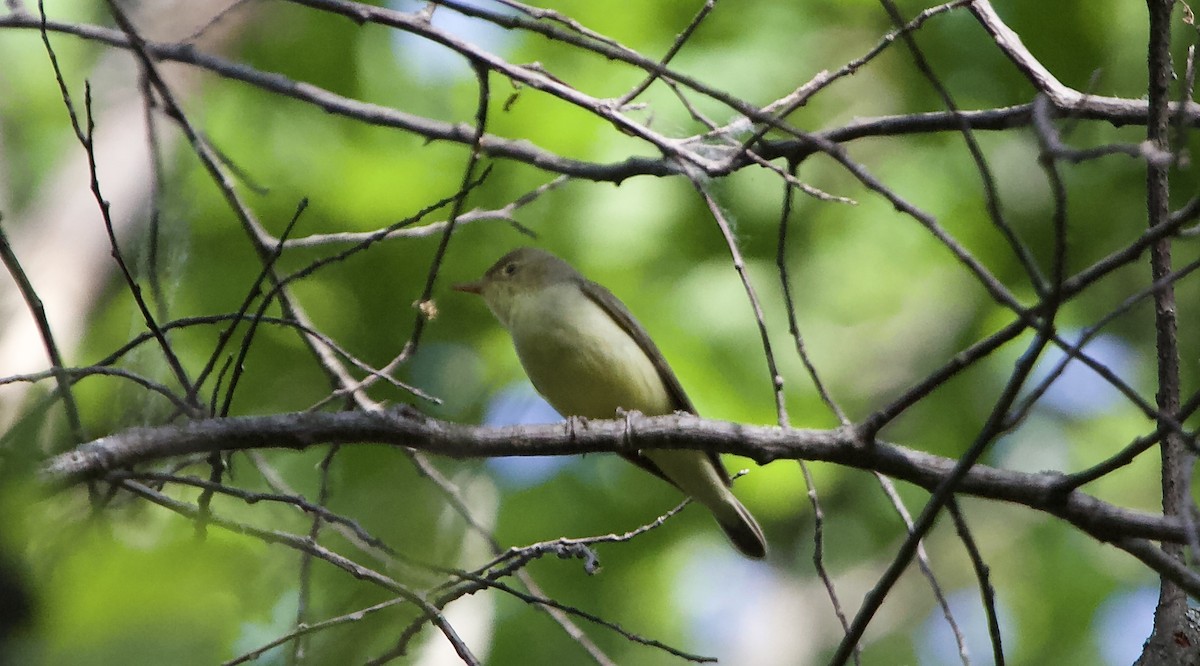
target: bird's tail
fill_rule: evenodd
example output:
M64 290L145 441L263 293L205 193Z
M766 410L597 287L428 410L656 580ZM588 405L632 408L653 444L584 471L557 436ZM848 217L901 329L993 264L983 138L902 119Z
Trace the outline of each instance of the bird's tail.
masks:
M699 503L707 507L734 546L746 556L757 559L765 557L767 549L766 542L761 529L751 514L736 498L729 487L728 477L720 467L720 462L712 455L694 451L676 450L656 450L644 452L645 457L651 464L647 467L672 483Z
M767 550L766 540L758 523L746 508L729 492L726 502L718 509L714 507L710 507L719 525L733 545L741 552L748 557L758 559L765 557Z

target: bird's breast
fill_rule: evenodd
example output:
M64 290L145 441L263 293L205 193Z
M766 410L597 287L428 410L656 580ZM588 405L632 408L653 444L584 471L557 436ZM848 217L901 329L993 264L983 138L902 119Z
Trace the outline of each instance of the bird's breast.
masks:
M671 399L655 365L632 337L599 306L574 285L563 285L545 289L534 298L524 299L513 308L510 329L519 358L536 389L564 416L581 416L591 418L613 418L618 409L636 410L649 415L667 414L673 412Z

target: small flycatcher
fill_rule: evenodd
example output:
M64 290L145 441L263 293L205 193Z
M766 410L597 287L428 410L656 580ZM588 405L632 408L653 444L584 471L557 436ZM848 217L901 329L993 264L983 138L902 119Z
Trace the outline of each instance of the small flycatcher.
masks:
M588 280L563 260L541 249L520 248L504 256L477 281L453 287L457 290L481 295L490 310L510 334L521 363L536 389L562 415L599 419L615 419L618 409L635 410L649 416L670 414L679 411L695 413L695 409L661 352L622 302L604 287ZM766 554L766 542L758 523L730 491L730 478L716 454L682 450L652 450L624 457L667 481L707 508L736 548L748 557L761 558Z

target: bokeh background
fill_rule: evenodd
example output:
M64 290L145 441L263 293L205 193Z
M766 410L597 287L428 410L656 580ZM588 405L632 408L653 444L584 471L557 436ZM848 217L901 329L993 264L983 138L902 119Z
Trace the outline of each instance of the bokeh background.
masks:
M288 633L296 620L300 556L291 550L213 528L200 540L191 521L120 493L94 506L83 488L47 495L35 478L40 460L75 444L47 383L0 385L0 550L28 615L4 645L12 664L214 664ZM758 425L777 422L768 371L752 312L718 227L686 179L641 176L617 184L570 180L515 211L536 241L498 219L463 224L452 237L434 294L438 312L399 377L444 400L436 406L379 383L371 396L464 424L550 423L558 418L529 387L506 336L479 301L448 286L475 277L508 249L530 243L552 250L619 295L652 333L703 416ZM799 466L786 460L763 467L728 457L730 470L752 469L735 487L765 528L773 552L763 563L741 559L695 507L631 542L596 547L603 569L588 576L579 562L542 559L528 568L549 596L686 651L733 664L815 664L827 659L842 633L813 565L814 515ZM852 420L864 417L1011 318L928 232L819 155L801 165L800 178L855 205L798 197L786 251L801 332L821 378ZM407 217L459 188L468 148L360 122L195 69L166 65L189 117L246 177L238 185L266 228L281 233L302 197L310 201L293 235L373 230ZM0 25L0 201L4 227L44 299L69 366L93 364L145 329L110 259L83 164L40 34L10 21ZM157 114L162 179L153 181L133 58L96 41L50 34L76 105L91 82L103 188L120 223L121 248L146 280L155 237L159 279L153 302L172 318L234 311L261 269L230 209L174 126ZM145 31L348 97L446 121L472 123L477 93L474 73L462 58L422 38L284 2L244 2L209 22L227 3L124 3ZM1038 512L966 498L961 502L991 572L1009 663L1129 664L1149 634L1158 578L1132 558ZM673 67L759 106L869 51L892 26L878 2L723 0L673 61ZM435 461L504 546L632 530L676 505L676 491L610 455L576 458ZM407 341L439 235L387 241L313 273L293 289L320 328L369 364L384 366ZM470 568L488 561L490 552L401 454L387 447L355 446L340 451L329 475L329 505L418 562ZM1023 299L1034 298L1021 267L988 220L981 181L959 134L947 133L858 139L849 153L891 188L936 218ZM995 3L1034 54L1068 86L1097 94L1139 98L1145 94L1146 16L1142 3L1065 0L1053 3ZM1021 426L992 447L984 463L1026 471L1079 470L1109 456L1154 425L1092 372L1073 363ZM778 175L751 167L710 184L730 218L765 312L793 426L836 427L794 350L775 262L783 189ZM872 474L825 464L810 465L824 516L825 562L846 611L852 614L904 538L904 525ZM1065 168L1071 273L1130 242L1146 225L1143 163L1118 155ZM592 115L493 75L490 132L578 159L606 163L655 152ZM973 441L1028 336L952 379L881 433L888 441L954 458ZM1030 102L1035 92L964 11L932 18L916 37L961 108L997 108ZM587 663L586 653L543 613L505 594L489 590L451 604L447 616L488 664ZM865 68L817 95L789 120L806 131L831 130L859 118L940 110L942 105L903 47L894 45ZM911 566L866 632L863 664L956 664L962 659L928 582ZM596 97L619 97L644 77L641 71L527 33L504 30L441 8L432 23L515 63L537 62L558 78ZM1051 258L1053 200L1031 128L977 133L995 179L1002 211L1046 269ZM293 332L270 326L257 333L233 406L235 415L305 410L328 395L330 386ZM553 8L651 57L661 57L702 3L561 1ZM977 664L992 663L977 581L951 523L943 520L926 541L930 561ZM171 404L120 378L94 377L75 387L90 437L173 417ZM1151 401L1154 393L1153 308L1143 301L1086 347ZM361 663L390 649L413 611L395 608L312 635L306 663ZM308 608L314 622L382 602L391 595L315 561ZM1067 334L1087 327L1148 281L1149 267L1139 263L1121 269L1065 306L1059 323ZM497 209L555 177L513 160L485 159L492 172L468 198L468 209ZM29 314L5 278L0 377L48 368L37 337L16 337ZM1086 490L1124 507L1159 507L1158 459L1151 453ZM671 137L704 131L660 83L631 114ZM217 498L215 512L256 525L304 534L307 520L290 507ZM324 449L269 454L270 463L300 492L315 498ZM579 621L617 664L675 664L680 659ZM1063 135L1074 146L1141 141L1145 128L1066 120ZM1179 284L1185 387L1197 379L1196 280ZM203 365L220 329L198 325L172 337L189 368ZM56 20L113 25L103 3L47 0L46 12ZM454 663L443 637L427 626L404 663ZM125 358L124 367L168 383L171 375L151 344ZM278 265L292 271L345 246L288 249ZM257 469L234 455L231 484L264 491ZM1193 172L1174 174L1178 206L1196 189ZM418 588L432 580L420 567L389 573ZM1176 26L1178 63L1196 33L1181 20ZM708 99L696 106L722 124L735 114ZM899 483L909 510L919 512L927 493ZM1177 263L1196 258L1196 241L1179 242ZM255 663L288 664L286 649L269 652ZM196 490L167 488L170 494L194 502ZM899 2L908 17L928 5ZM327 534L329 548L353 550Z

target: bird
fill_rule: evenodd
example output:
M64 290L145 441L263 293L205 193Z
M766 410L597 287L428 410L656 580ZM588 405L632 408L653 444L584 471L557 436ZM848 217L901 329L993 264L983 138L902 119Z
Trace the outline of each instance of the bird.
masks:
M619 412L637 411L650 417L681 412L696 414L696 409L658 347L626 306L606 288L587 279L563 259L539 248L522 247L503 256L476 281L453 286L458 291L479 295L511 338L521 364L536 390L563 416L596 419L615 419ZM731 479L716 453L662 449L623 454L628 460L668 482L709 510L733 546L747 557L759 559L767 555L767 542L758 523L731 491Z

